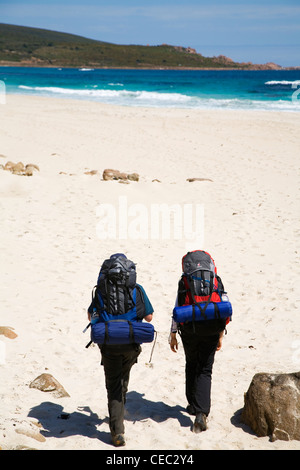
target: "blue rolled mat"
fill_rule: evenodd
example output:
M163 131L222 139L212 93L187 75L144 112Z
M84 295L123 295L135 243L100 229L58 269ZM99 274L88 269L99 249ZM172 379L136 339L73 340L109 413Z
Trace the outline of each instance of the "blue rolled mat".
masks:
M205 311L205 317L201 312L196 303L194 306L194 318L193 315L193 305L181 306L173 308L173 316L174 320L178 323L183 323L187 321L194 321L210 320L218 318L227 318L232 316L232 307L231 302L225 301L216 303L218 308L218 314L216 314L214 303L209 303ZM200 305L203 309L205 307L205 303L200 303Z
M126 320L112 320L105 322L98 322L91 326L91 340L98 344L107 344L111 345L137 343L139 344L152 342L154 338L154 326L150 323L134 321L130 322Z

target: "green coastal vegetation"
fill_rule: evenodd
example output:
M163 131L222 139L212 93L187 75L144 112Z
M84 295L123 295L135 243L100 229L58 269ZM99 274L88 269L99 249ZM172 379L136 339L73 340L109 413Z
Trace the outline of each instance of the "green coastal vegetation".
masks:
M76 35L36 28L12 25L0 23L0 65L44 66L110 68L162 68L237 69L250 69L255 67L250 62L244 63L237 63L226 57L221 55L217 57L205 57L193 49L188 47L174 46L165 44L153 46L133 45L121 45L90 39ZM267 68L274 68L274 64L265 64Z

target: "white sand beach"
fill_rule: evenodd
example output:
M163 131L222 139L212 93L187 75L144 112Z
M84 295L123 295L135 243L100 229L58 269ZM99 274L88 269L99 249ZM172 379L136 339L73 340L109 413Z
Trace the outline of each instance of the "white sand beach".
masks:
M105 382L97 346L86 349L90 334L81 332L88 323L86 312L102 261L112 253L122 251L137 264L138 282L143 285L153 305L157 339L150 365L151 344L143 345L138 364L132 368L126 407L126 447L117 450L254 450L292 450L300 448L299 441L272 441L267 437L260 438L238 420L246 392L256 372L284 373L300 371L299 266L299 193L300 113L293 113L116 107L93 102L8 95L5 105L0 105L0 165L10 161L36 164L40 168L30 176L20 176L0 169L1 242L0 325L13 328L17 336L13 340L1 334L0 395L0 447L5 450L24 448L43 450L115 450L110 440ZM170 351L168 340L172 312L181 271L181 259L188 249L206 249L214 259L233 306L233 320L228 326L222 349L216 354L212 385L212 404L207 431L197 435L191 432L192 418L185 411L184 355L181 342L177 355ZM171 228L169 236L155 235L153 204L164 204L181 209L198 207L204 218L199 218L198 240L188 240L182 226L175 238ZM57 399L52 393L30 388L29 384L39 375L46 372L54 375L70 396ZM139 175L140 179L126 184L101 179L105 167ZM116 226L109 228L102 214L109 208L116 213ZM205 181L188 182L187 178L201 178ZM84 174L97 169L99 174Z

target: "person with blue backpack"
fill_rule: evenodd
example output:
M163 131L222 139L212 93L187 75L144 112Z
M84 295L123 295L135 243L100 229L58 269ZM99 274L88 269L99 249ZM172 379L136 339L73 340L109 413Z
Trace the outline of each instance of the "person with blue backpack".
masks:
M113 446L125 446L124 408L128 387L131 368L136 363L141 350L141 343L153 341L154 329L153 325L149 324L152 320L154 310L144 288L136 282L136 265L122 253L116 253L104 261L101 267L97 283L93 291L92 301L88 309L88 316L91 323L91 341L97 343L100 349L102 358L101 363L104 367L105 381L107 393L110 429Z

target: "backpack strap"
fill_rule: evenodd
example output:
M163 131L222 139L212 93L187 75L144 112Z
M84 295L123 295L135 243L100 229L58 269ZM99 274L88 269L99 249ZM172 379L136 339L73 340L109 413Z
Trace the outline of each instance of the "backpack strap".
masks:
M97 309L95 310L100 311L104 308L99 304L99 301L97 293L99 286L97 285L96 284L92 290L92 303L93 309Z
M221 300L221 298L223 293L225 293L225 289L221 278L219 275L216 275L216 277L218 284L217 291L220 297Z
M110 291L111 291L110 287L110 283L105 278L105 287L106 297L106 301L107 305L106 306L106 310L108 314L111 313L110 308Z
M129 300L127 299L130 299L132 303L132 306L130 307L131 309L133 305L134 306L136 306L136 303L133 298L132 294L132 290L127 286L125 289L124 295L126 295L126 303L127 301L126 305L129 307ZM135 285L135 288L137 288L137 285ZM125 293L126 291L126 294Z
M214 308L214 312L216 320L217 319L221 319L220 313L219 309L218 304L217 302L213 302Z
M133 329L132 322L128 320L110 320L105 322L105 328L104 341L103 345L105 345L109 339L108 323L111 322L127 322L129 326L129 333L130 343L135 343L134 331Z
M130 342L133 343L135 342L134 337L133 327L131 321L128 321L130 332Z

